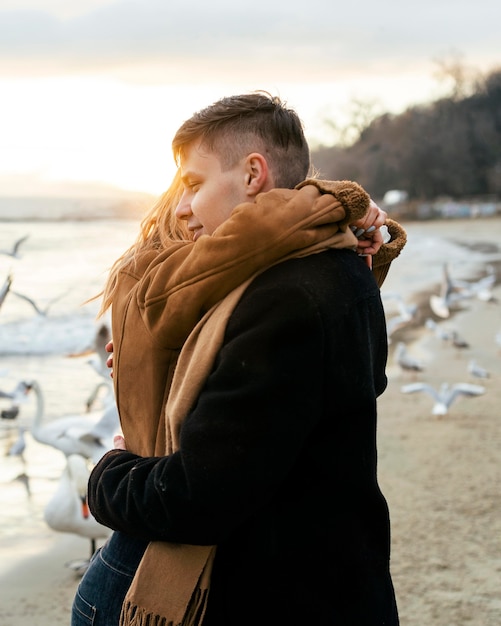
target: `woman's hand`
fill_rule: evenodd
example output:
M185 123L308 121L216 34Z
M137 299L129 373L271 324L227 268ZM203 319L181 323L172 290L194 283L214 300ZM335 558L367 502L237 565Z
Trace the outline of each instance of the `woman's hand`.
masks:
M109 341L105 346L105 348L106 352L110 353L110 355L107 360L106 363L107 367L110 368L110 377L114 378L113 377L113 369L112 371L113 365L113 341Z
M369 255L371 256L377 253L383 244L383 235L380 229L385 223L388 216L386 212L378 207L378 205L371 199L368 211L364 217L349 225L358 240L357 253L365 256Z
M114 445L114 449L125 450L127 450L124 437L121 435L115 435L113 441Z

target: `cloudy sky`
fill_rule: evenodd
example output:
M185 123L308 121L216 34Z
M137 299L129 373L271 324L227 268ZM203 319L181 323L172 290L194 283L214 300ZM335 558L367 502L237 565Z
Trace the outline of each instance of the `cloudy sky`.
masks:
M9 0L0 0L0 193L35 193L61 181L93 181L157 194L167 185L174 170L169 143L178 125L194 111L224 95L263 88L282 97L300 113L312 144L331 140L325 119L343 123L354 100L370 102L382 111L398 112L411 104L430 101L443 94L448 85L437 78L438 61L457 59L469 70L484 73L501 66L499 30L501 11L499 0L424 0L414 5L395 0L340 2L333 0L255 0L247 4L230 0Z

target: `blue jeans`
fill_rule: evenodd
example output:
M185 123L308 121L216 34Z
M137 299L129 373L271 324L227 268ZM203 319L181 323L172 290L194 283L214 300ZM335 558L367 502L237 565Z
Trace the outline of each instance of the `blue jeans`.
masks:
M103 546L95 553L87 570L79 583L73 603L72 610L71 626L118 626L122 604L144 552L148 544L144 541L135 539L115 531Z

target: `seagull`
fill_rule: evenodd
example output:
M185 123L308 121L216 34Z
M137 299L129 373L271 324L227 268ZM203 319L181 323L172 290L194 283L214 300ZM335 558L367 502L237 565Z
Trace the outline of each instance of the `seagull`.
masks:
M467 370L470 375L475 378L485 379L490 378L490 373L484 368L478 365L474 359L471 359L468 363Z
M47 317L49 309L52 305L66 296L68 292L59 295L49 301L43 308L36 302L31 298L21 293L12 290L11 293L17 297L24 300L30 304L34 309L37 314L43 317Z
M397 301L398 314L391 317L387 316L386 327L387 325L387 334L389 339L398 330L410 322L415 318L418 308L416 304L407 304L399 293L395 292L390 292L383 296L384 301L395 300Z
M439 296L435 294L431 296L429 301L430 307L434 314L443 319L450 317L450 306L459 300L472 297L468 286L470 284L463 281L453 280L450 275L448 265L444 263L443 270L443 276Z
M44 509L44 519L50 528L59 532L73 533L90 539L90 558L95 554L97 540L106 538L111 534L111 530L97 522L90 512L87 501L87 487L90 471L87 460L79 454L72 454L67 457L65 468L62 473L58 487Z
M28 239L29 235L25 235L16 241L13 246L12 249L8 250L0 250L0 254L2 254L13 257L14 258L20 258L19 252L19 248L22 243Z
M447 342L451 340L452 336L452 331L444 329L432 319L428 318L425 322L425 327L430 330L434 332L435 336L443 342Z
M476 281L454 281L455 286L465 294L465 297L477 297L479 300L487 302L495 302L496 300L492 292L492 289L496 282L496 273L494 267L490 264L486 266L486 276L483 277Z
M429 394L435 400L432 410L432 414L438 416L446 415L454 400L461 395L468 396L468 397L481 395L485 392L485 388L481 386L465 383L457 383L451 386L447 383L443 383L438 391L429 384L421 382L416 382L405 385L401 387L401 392L406 394L423 391Z
M430 307L434 314L441 318L448 318L450 315L449 307L451 295L453 292L453 288L452 281L450 277L447 264L444 263L442 281L440 287L440 292L438 296L435 294L431 295L429 301Z
M451 337L452 345L459 350L463 349L467 349L470 348L470 344L463 338L461 337L457 331L453 330L451 333Z
M409 354L405 345L404 342L399 342L396 347L395 352L395 357L396 361L402 370L406 371L415 372L421 372L424 368L421 362L416 359Z
M2 306L10 290L11 285L13 280L11 274L9 274L6 278L3 284L0 288L0 307Z
M53 447L61 451L67 456L71 454L79 454L95 463L109 450L113 447L113 437L119 429L119 422L118 411L114 399L110 399L103 410L78 415L66 416L43 423L44 411L43 393L37 381L24 382L29 394L30 390L35 393L37 401L36 412L31 430L32 437L39 442Z

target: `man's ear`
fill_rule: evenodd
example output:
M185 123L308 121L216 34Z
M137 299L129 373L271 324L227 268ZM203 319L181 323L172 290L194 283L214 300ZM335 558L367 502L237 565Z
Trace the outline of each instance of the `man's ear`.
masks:
M254 196L263 191L266 191L269 186L269 176L270 174L268 164L264 156L259 153L255 152L248 155L245 162L245 181L246 191L249 196Z

